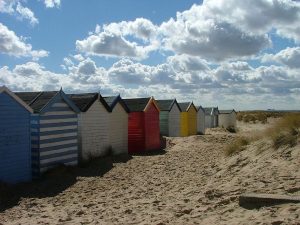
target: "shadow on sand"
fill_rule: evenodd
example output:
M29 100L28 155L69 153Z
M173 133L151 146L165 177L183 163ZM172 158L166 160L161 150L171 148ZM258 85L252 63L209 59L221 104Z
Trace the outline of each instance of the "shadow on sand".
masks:
M133 158L129 155L121 155L119 156L110 156L99 158L94 159L88 163L75 167L60 166L46 173L40 178L31 182L25 183L21 183L13 185L5 184L0 183L0 212L17 205L21 198L37 198L52 197L57 195L65 190L69 187L76 183L79 177L100 177L112 169L115 163L125 163Z

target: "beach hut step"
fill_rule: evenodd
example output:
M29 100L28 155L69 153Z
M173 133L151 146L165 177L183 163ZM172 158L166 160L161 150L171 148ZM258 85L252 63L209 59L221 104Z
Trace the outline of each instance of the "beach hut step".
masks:
M255 208L259 208L265 206L269 206L281 204L290 203L300 203L300 196L281 195L275 194L263 194L251 193L248 193L240 195L239 200L239 205L245 208L250 208L248 209Z

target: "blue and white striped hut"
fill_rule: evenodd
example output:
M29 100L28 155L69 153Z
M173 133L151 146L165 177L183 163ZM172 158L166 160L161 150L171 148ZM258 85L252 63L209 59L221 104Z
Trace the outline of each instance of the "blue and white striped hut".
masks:
M5 87L1 87L0 90L0 181L10 183L14 183L31 180L31 154L30 131L30 117L32 110L29 106L13 93Z
M31 121L31 134L32 154L33 174L36 178L42 173L52 168L61 164L68 165L78 165L78 116L79 110L76 106L66 95L61 89L60 91L46 92L20 92L15 94L30 106L34 112Z

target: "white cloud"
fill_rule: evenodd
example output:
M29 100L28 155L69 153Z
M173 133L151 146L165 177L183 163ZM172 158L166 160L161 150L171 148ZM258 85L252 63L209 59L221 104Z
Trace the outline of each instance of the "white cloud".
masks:
M93 55L113 57L127 57L132 58L137 60L141 60L147 58L149 53L158 49L159 45L159 41L157 38L157 27L150 21L143 18L139 18L134 21L124 21L117 23L104 24L102 28L98 25L96 25L95 32L90 34L85 40L76 40L76 47L80 52L85 53L89 55ZM134 39L135 41L131 40Z
M177 55L171 56L167 58L168 63L170 63L175 70L184 72L199 71L204 71L209 70L209 66L207 61L199 57L195 57L183 54L184 55Z
M60 7L61 1L59 0L44 0L44 3L47 8L49 8L58 7L56 8Z
M21 38L16 35L13 31L9 30L6 26L1 23L0 24L0 53L18 57L24 56L22 57L31 57L35 60L39 59L39 58L48 56L48 52L44 50L32 50L32 46L26 43L22 40L22 36Z
M28 20L32 26L33 26L39 23L38 19L35 16L33 12L29 8L25 7L22 5L20 0L1 0L0 3L0 13L6 13L11 15L15 15L18 19L23 20Z
M299 97L298 99L300 82L298 69L288 69L282 66L262 66L257 68L253 68L245 62L239 62L225 63L213 69L184 71L180 69L174 68L173 60L169 60L165 63L154 66L145 65L140 63L136 63L128 59L121 59L108 69L98 67L92 59L88 58L76 64L70 65L67 69L65 74L56 73L46 70L46 68L34 62L30 62L16 66L11 70L7 67L0 68L0 83L5 85L14 90L57 90L62 86L65 91L70 92L77 92L100 91L107 95L121 93L123 97L134 97L149 96L153 95L157 98L177 98L181 101L192 100L197 104L208 105L220 105L220 107L237 107L237 109L246 108L287 108L291 109L300 102ZM284 102L282 99L289 100Z
M16 12L20 13L19 14L21 19L25 19L29 20L30 24L33 26L39 23L38 19L36 18L34 14L29 8L25 7L22 6L20 2L17 3Z
M85 53L89 55L95 55L115 57L129 57L137 59L142 59L146 58L147 54L152 50L152 46L146 46L146 47L139 45L135 42L130 42L122 36L113 33L101 32L101 33L92 35L82 41L78 40L76 42L76 48L81 52Z
M270 62L274 61L287 66L291 68L300 68L300 47L295 47L291 48L289 47L281 51L276 54L265 54L262 58L262 62Z

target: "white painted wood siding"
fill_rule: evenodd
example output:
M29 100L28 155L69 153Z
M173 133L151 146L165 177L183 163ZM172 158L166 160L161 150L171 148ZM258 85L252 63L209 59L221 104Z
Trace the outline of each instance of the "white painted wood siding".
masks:
M203 110L200 109L197 113L197 132L200 134L205 134L205 112L204 114Z
M175 103L169 113L169 136L174 137L179 137L180 135L180 111L177 105Z
M101 156L105 156L108 152L110 147L109 142L109 113L98 99L89 109L88 111L80 114L79 126L80 132L80 151L81 159L84 161L90 160L89 159Z
M219 114L219 126L222 127L227 128L231 126L236 127L236 113L232 113L228 114Z
M121 105L120 103L117 103L113 110L110 114L109 133L110 133L110 143L112 148L112 152L114 155L121 154L128 154L128 115L127 113Z
M212 128L213 126L213 120L214 120L213 116L209 115L205 115L205 128Z

